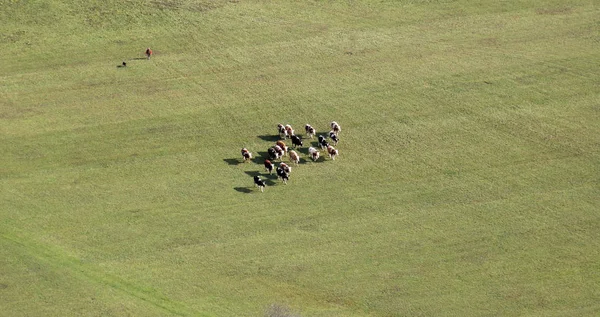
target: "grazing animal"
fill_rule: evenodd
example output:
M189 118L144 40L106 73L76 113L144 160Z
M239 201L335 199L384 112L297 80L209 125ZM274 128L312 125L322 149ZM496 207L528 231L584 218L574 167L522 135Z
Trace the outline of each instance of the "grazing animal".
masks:
M123 61L122 64L123 67L126 67L127 65L126 61Z
M284 151L280 146L277 145L273 146L273 147L277 153L279 159L280 157L280 159L284 156L285 152Z
M330 124L331 128L337 136L341 131L341 127L337 122L333 121Z
M283 124L278 124L277 128L278 128L279 137L282 139L284 139L288 137L287 131Z
M287 136L290 137L294 135L295 134L293 129L291 125L287 124L289 125L285 125L285 127L284 127L287 133Z
M153 51L149 48L147 48L145 52L146 55L148 60L150 59L153 54Z
M269 172L269 174L271 174L274 168L274 164L269 160L267 158L264 162L265 170Z
M288 152L288 148L284 142L282 141L277 141L276 144L278 146L283 150L285 156Z
M296 135L293 135L291 136L292 144L294 147L300 146L299 147L303 146L303 143L300 137Z
M338 146L337 145L339 141L339 138L337 134L336 134L333 130L329 132L329 136L332 141L333 141L334 145Z
M336 149L332 146L328 146L327 149L328 154L331 159L334 160L335 160L335 157L339 155L339 153L337 149Z
M321 148L322 149L326 149L329 145L329 144L324 136L320 135L318 137L318 141Z
M310 148L308 150L309 154L313 160L313 161L317 161L319 159L320 153L317 149L313 147L308 147Z
M316 132L314 128L311 125L307 124L305 125L305 129L307 137L312 139L315 136Z
M262 193L263 191L264 193L264 189L266 186L265 182L257 175L258 176L254 176L254 185L259 187Z
M269 159L274 160L276 160L280 158L280 152L276 150L275 146L268 149L268 153Z
M288 154L289 154L290 161L296 164L297 166L299 163L299 159L300 161L299 155L296 151L292 150L290 150Z
M280 168L284 170L287 174L291 174L291 167L287 164L283 162L282 161L279 165Z
M283 183L287 185L287 181L289 180L289 173L286 173L281 167L277 167L276 172L279 180L280 179L281 179Z
M250 159L252 159L252 153L247 150L246 148L242 148L241 153L243 157L244 162L245 162Z

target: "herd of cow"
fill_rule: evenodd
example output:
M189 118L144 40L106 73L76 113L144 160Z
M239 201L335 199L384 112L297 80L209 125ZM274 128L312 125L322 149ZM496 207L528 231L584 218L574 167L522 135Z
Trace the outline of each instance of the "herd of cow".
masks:
M302 147L303 143L301 137L295 134L294 130L290 124L286 125L278 124L278 131L280 139L267 152L269 158L264 160L264 166L266 171L270 174L275 170L278 178L286 185L291 173L291 166L282 161L282 158L287 155L291 164L299 165L300 159L300 155L294 150L288 148L284 141L290 139L293 148ZM333 160L339 155L338 150L333 147L325 136L319 135L317 139L321 150L325 150L329 157ZM330 123L331 130L329 133L329 138L336 147L339 140L339 134L341 131L341 126L334 121ZM317 161L320 156L320 150L312 146L308 148L308 153L313 161ZM305 124L305 130L306 136L311 139L315 137L316 131L310 124ZM265 181L260 178L257 174L254 178L254 185L259 187L262 193L266 185ZM247 148L242 148L241 152L244 162L252 159L252 154ZM280 160L279 166L276 169L273 161Z

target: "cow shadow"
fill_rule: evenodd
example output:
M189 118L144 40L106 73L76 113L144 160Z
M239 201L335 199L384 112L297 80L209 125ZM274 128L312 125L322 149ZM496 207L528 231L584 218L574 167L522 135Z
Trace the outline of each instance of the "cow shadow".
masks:
M235 187L234 190L235 190L242 193L251 193L254 191L250 188L246 187Z
M304 155L309 155L308 148L311 146L303 146L305 147L296 148L295 150L300 153Z
M241 161L238 159L228 158L230 159L224 159L225 162L229 165L238 165L243 163L243 161Z
M283 140L278 136L280 135L260 135L256 137L260 138L262 140L272 142L274 143L280 140Z
M257 164L263 164L265 159L269 159L269 157L268 152L256 152L256 156L252 159L253 162Z
M317 160L315 161L312 160L312 158L308 159L305 160L305 164L307 164L322 163L326 161L326 160L325 156L321 154Z

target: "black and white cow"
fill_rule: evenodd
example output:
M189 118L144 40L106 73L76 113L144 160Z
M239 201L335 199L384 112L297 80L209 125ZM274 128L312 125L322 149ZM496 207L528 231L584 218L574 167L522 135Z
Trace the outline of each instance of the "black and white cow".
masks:
M279 123L277 127L278 129L279 138L284 139L288 137L287 132L287 131L284 125L280 124Z
M276 171L278 178L282 180L283 183L287 185L287 181L289 180L289 173L286 173L285 170L280 167L277 167Z
M283 169L287 174L291 174L291 167L287 164L283 162L282 161L279 165L279 168Z
M326 149L329 145L329 144L324 136L320 135L318 137L319 147L320 145L321 149Z
M273 146L273 147L277 153L279 158L281 159L285 154L285 152L280 146L277 145Z
M258 176L254 176L254 185L259 187L262 193L263 191L264 193L264 189L266 186L265 182L257 175Z
M276 160L281 158L283 154L283 150L279 147L278 146L274 146L268 149L268 155L270 160Z
M339 138L337 134L336 134L333 130L329 132L329 136L332 141L333 141L334 145L338 146L337 145L339 141Z
M303 143L300 137L296 135L292 135L291 138L293 147L299 147L303 146Z
M315 136L316 132L314 128L311 125L307 124L305 126L306 135L307 137L312 139Z

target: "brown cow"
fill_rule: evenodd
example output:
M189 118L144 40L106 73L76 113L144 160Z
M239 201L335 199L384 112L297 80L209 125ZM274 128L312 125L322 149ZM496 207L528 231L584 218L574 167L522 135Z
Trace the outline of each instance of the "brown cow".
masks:
M299 156L297 152L293 150L290 150L289 152L290 162L292 162L296 164L297 165L299 164L299 160L300 160Z
M335 157L339 155L339 154L338 150L333 147L331 145L327 147L327 151L329 156L332 160L335 160Z
M247 150L246 148L242 148L241 153L243 157L244 162L245 162L250 159L252 159L252 153Z
M288 152L288 148L284 142L282 141L277 141L276 144L278 146L283 150L283 155L285 156Z

